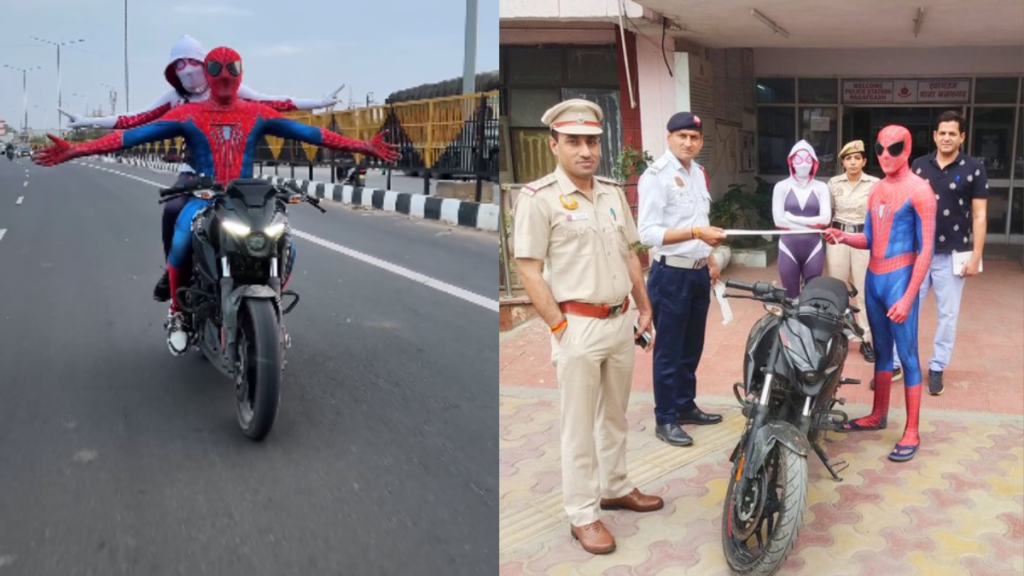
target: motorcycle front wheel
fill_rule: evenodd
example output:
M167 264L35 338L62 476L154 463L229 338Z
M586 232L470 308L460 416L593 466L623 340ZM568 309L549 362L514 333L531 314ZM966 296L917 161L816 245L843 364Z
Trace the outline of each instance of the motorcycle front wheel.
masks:
M236 385L236 410L239 424L243 433L252 440L261 441L269 434L277 415L280 399L280 390L283 377L282 367L283 359L276 314L272 302L265 299L246 299L240 309L238 343L240 370L239 381Z
M754 479L747 483L745 494L738 494L736 478L741 458L737 458L731 473L724 506L722 528L723 547L728 564L734 573L744 575L769 576L775 573L786 559L796 539L802 521L807 491L807 459L780 442L776 442Z

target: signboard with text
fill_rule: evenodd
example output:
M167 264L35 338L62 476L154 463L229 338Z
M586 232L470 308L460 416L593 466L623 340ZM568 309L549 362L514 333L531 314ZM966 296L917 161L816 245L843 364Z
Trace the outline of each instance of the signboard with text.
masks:
M931 103L944 104L969 102L971 81L967 79L915 79L911 80L847 80L843 82L843 104L878 104Z

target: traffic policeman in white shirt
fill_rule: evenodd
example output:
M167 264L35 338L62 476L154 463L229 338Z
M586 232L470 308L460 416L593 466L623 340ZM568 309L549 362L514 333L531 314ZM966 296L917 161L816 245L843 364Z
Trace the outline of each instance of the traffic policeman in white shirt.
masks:
M639 181L638 231L642 243L651 246L651 269L647 285L653 311L653 321L657 334L654 345L653 375L657 437L670 445L690 446L694 440L681 428L681 424L715 424L722 421L722 416L704 413L696 404L696 373L703 350L712 283L720 276L711 249L727 237L722 229L710 226L709 217L710 202L709 181L705 171L694 159L701 151L703 144L701 119L691 112L678 112L667 123L667 152L645 170Z

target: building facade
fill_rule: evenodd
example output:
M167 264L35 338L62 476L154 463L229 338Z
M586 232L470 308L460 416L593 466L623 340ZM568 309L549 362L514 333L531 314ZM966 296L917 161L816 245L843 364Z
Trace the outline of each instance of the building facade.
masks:
M730 0L711 3L688 0L589 1L581 0L503 0L500 7L502 110L508 145L509 178L517 183L532 180L554 167L540 115L557 101L579 96L600 103L606 112L602 173L611 174L618 154L627 146L658 156L665 151L665 120L677 110L692 110L704 119L705 148L699 158L711 176L713 197L720 197L732 183L754 187L756 176L772 182L787 176L785 155L801 137L813 145L821 161L818 177L824 180L843 170L835 157L844 142L858 138L870 143L882 127L893 122L909 127L914 138L913 158L934 150L932 134L936 117L946 109L960 110L968 120L964 151L985 161L990 176L989 242L1024 243L1024 3L980 0L966 14L963 4L947 0L932 2L921 11L888 2L788 2L753 11L748 4ZM882 175L873 156L866 171Z

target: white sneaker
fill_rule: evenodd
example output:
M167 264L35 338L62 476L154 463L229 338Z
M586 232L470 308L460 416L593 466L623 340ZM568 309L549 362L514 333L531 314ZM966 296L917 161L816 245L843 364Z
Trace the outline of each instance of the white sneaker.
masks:
M180 312L174 312L169 310L167 319L165 323L165 328L167 331L167 340L169 351L175 356L182 356L188 352L188 343L189 339L188 334L184 328L184 315Z

